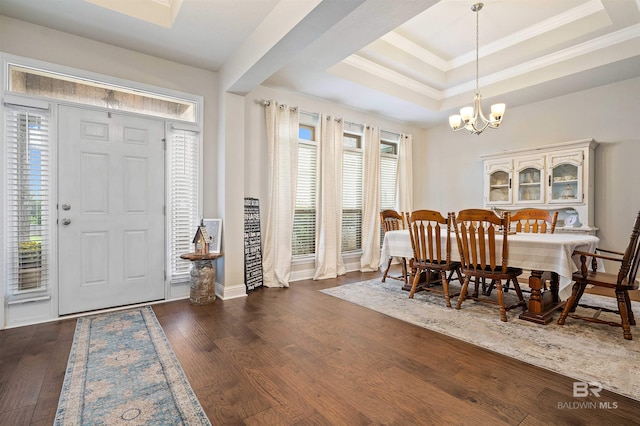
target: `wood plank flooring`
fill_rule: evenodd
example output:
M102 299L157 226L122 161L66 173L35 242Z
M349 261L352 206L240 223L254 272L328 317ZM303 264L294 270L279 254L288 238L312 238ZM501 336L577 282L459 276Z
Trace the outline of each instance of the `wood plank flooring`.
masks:
M379 424L419 425L450 424L489 425L623 425L640 423L640 403L604 390L599 398L573 398L571 379L403 322L318 292L322 289L381 276L377 273L351 273L334 280L294 282L289 289L258 289L245 298L225 301L218 300L208 306L192 306L185 300L153 306L154 310L204 409L213 424L280 425L356 425ZM63 321L0 331L0 425L51 425L54 418L76 320Z

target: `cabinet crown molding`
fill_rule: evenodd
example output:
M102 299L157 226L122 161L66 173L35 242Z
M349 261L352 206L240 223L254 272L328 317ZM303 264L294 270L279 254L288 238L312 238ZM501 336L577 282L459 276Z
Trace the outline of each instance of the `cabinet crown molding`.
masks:
M590 150L595 150L599 143L593 139L583 139L579 140L544 145L533 147L520 148L512 150L507 150L500 152L488 154L484 154L480 156L483 159L509 157L518 154L535 154L536 152L547 153L558 150L564 150L568 149L589 147Z

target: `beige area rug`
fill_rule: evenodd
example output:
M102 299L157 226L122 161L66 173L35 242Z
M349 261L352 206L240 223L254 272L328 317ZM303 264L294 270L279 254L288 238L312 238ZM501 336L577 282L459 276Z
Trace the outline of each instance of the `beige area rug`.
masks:
M623 339L621 328L598 324L592 324L569 318L563 327L556 324L558 313L554 317L555 321L543 326L518 319L521 309L508 312L508 323L500 322L498 307L469 300L465 301L461 310L445 307L443 295L423 291L415 294L414 299L408 299L408 291L402 291L399 281L389 280L385 283L375 279L322 290L327 294L379 312L424 328L435 331L561 374L585 382L598 382L606 389L640 401L640 327L632 326L633 341ZM596 299L615 309L615 299L602 296L584 294L582 302L587 303ZM640 320L640 303L632 302L635 315ZM513 290L506 294L505 301L507 305L515 295ZM601 313L600 319L604 319L606 315L616 314Z

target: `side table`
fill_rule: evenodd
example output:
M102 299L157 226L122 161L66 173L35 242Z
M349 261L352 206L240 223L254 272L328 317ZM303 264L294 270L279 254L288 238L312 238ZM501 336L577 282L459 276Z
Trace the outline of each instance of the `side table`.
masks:
M205 254L188 253L180 255L180 258L192 261L190 272L190 304L203 305L211 303L215 300L216 268L211 261L223 256L223 253L211 253Z

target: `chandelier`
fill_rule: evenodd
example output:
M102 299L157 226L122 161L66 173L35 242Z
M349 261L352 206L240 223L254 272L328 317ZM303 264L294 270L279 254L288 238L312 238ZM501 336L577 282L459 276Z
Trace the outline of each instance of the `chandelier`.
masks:
M483 115L481 102L482 98L479 91L479 79L478 75L479 51L478 33L479 21L479 11L483 8L483 3L476 3L470 9L476 13L476 90L472 107L465 107L460 109L460 114L453 115L449 117L449 124L454 131L466 129L473 134L479 134L487 128L498 128L502 121L505 110L505 103L500 103L492 105L489 120Z

